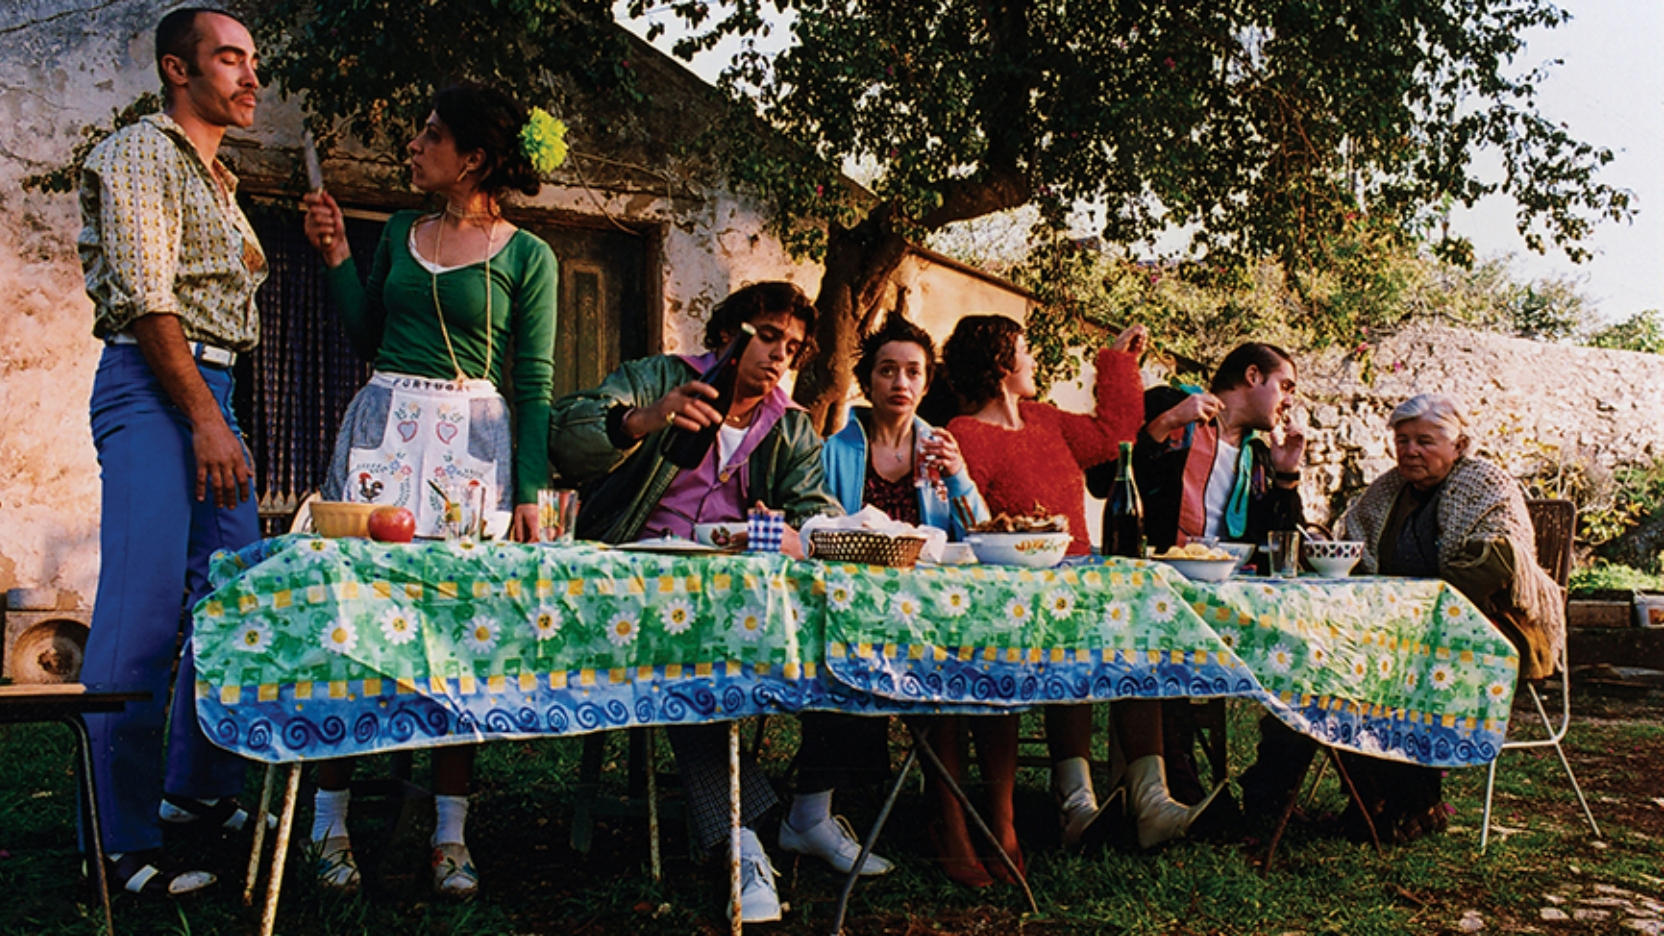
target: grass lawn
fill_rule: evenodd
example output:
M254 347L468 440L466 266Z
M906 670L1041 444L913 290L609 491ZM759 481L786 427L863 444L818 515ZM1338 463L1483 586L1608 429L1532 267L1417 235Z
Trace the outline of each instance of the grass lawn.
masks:
M1445 793L1458 811L1447 834L1376 854L1370 849L1293 825L1269 877L1258 870L1264 844L1180 843L1150 856L1114 849L1092 857L1066 856L1055 849L1056 829L1043 771L1025 770L1018 805L1039 912L1032 915L1015 887L972 893L954 886L929 863L918 783L904 791L879 847L898 864L893 874L858 886L846 928L851 934L1020 933L1234 934L1565 933L1664 932L1664 704L1577 696L1569 752L1606 839L1591 838L1552 752L1508 752L1499 775L1496 814L1505 831L1483 856L1477 851L1485 771L1452 772ZM724 867L693 864L679 823L666 824L664 883L649 881L645 821L603 819L588 856L567 847L580 745L579 740L489 744L480 754L468 836L484 882L481 898L467 906L439 902L427 892L426 847L432 809L415 809L416 821L399 828L388 805L361 800L351 818L367 886L359 897L338 897L311 886L306 858L295 852L277 928L283 935L724 933ZM78 877L69 732L57 727L0 726L0 928L3 934L91 934L102 926L96 896ZM177 904L116 896L118 931L149 934L228 934L254 931L259 912L242 907L240 857L229 853L220 885L205 896ZM776 852L782 898L791 904L783 923L755 930L796 934L829 933L840 879L822 866ZM770 718L763 751L766 770L783 778L796 745L794 719ZM1252 757L1256 708L1232 702L1232 770L1240 771ZM861 828L876 813L878 793L842 792L837 805ZM1314 809L1340 811L1345 801L1331 771L1316 793ZM622 741L609 746L609 782L621 785ZM361 763L360 778L386 773L386 757ZM305 799L295 827L303 839L310 818ZM259 771L251 768L247 803L258 793ZM425 758L418 756L414 779L426 780ZM1516 709L1515 730L1525 726L1525 710Z

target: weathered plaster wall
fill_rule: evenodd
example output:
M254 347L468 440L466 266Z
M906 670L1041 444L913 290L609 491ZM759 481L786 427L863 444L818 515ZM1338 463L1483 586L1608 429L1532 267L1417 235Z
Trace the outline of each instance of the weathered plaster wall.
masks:
M1001 314L1023 322L1035 302L1030 297L1007 286L972 275L918 253L909 253L891 278L892 286L886 305L894 307L897 290L905 290L903 307L908 318L925 330L940 344L946 340L961 317L972 314Z
M156 85L149 36L159 4L49 0L13 0L0 6L0 165L0 292L7 304L0 321L0 585L59 588L61 605L91 605L97 565L98 469L87 427L87 401L100 346L90 335L90 305L84 295L73 243L80 223L74 196L22 192L20 179L63 163L86 123L100 121Z

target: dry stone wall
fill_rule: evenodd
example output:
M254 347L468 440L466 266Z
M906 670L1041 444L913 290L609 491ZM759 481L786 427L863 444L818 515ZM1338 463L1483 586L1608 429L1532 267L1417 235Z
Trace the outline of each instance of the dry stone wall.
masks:
M1438 326L1417 326L1399 333L1371 349L1373 378L1365 381L1363 357L1334 351L1301 360L1300 381L1309 438L1304 492L1312 520L1327 520L1368 482L1393 466L1386 418L1398 403L1420 392L1449 392L1465 403L1477 452L1495 460L1520 477L1565 461L1606 473L1619 465L1647 463L1664 455L1664 356L1559 345Z

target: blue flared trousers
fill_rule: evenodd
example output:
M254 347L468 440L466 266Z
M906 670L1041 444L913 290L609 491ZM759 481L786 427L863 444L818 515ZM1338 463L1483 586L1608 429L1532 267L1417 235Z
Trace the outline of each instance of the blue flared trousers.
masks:
M158 809L163 791L202 799L235 795L243 786L245 761L209 742L198 724L189 614L181 614L208 592L208 561L214 550L239 548L259 538L257 506L252 497L229 509L215 506L211 489L205 501L194 500L195 466L189 421L170 399L136 345L108 345L102 353L91 396L90 419L102 477L101 569L81 680L92 689L149 691L152 701L128 706L122 713L88 716L104 844L109 851L126 852L159 847L163 841ZM199 363L199 370L233 431L241 436L231 405L233 382L231 370ZM180 663L170 701L169 682L176 656ZM165 772L160 754L167 729Z

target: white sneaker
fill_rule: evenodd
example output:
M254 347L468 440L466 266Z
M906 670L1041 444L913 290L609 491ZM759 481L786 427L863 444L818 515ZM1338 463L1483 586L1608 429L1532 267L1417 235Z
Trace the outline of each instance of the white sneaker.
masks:
M741 923L758 923L779 921L782 914L774 880L778 873L773 867L756 834L750 828L742 828L740 839Z
M843 816L829 816L807 831L799 831L786 819L780 823L779 845L783 850L818 857L841 873L848 874L860 853L861 843ZM869 853L862 865L860 875L865 876L883 875L893 869L891 862L873 853Z

